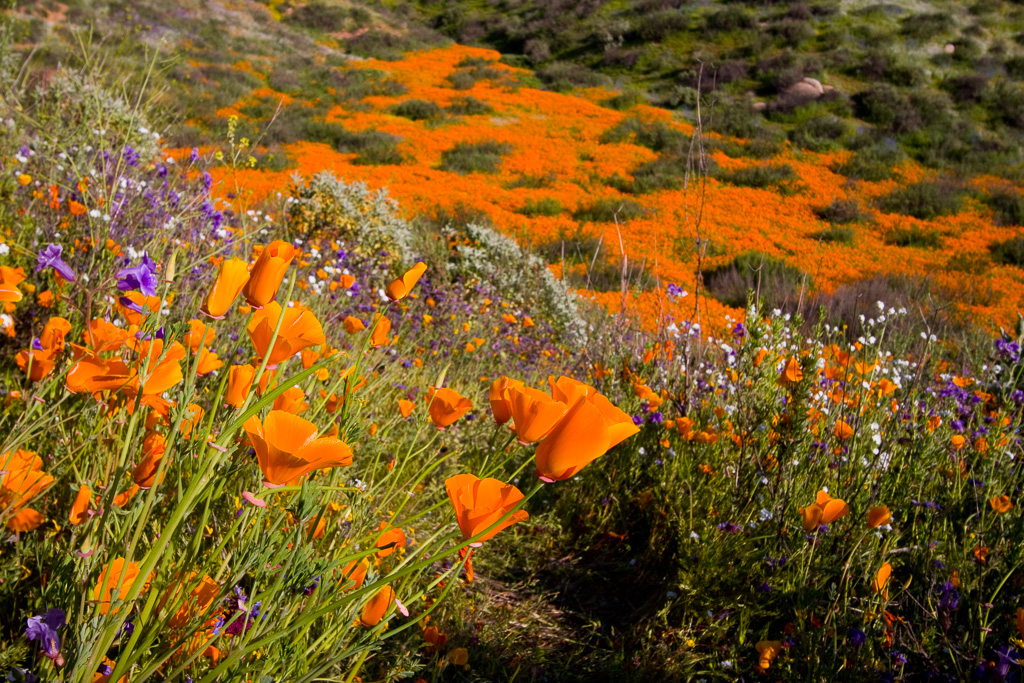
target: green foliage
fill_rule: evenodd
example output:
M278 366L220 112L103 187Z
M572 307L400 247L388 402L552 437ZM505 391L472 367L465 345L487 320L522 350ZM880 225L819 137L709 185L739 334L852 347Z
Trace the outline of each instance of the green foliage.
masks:
M994 212L998 224L1006 226L1024 226L1024 195L1017 191L1008 190L994 192L988 197L987 202Z
M513 150L511 145L494 141L485 141L476 143L459 143L453 148L442 153L441 170L462 174L477 172L484 173L496 173L501 165L502 157Z
M852 228L846 226L833 224L828 228L812 233L811 238L825 242L849 245L854 244L855 232Z
M581 207L573 212L573 218L580 222L625 222L637 218L645 217L650 211L635 201L628 199L602 198Z
M916 226L909 227L897 227L884 234L886 244L902 247L912 247L930 249L939 249L942 245L942 240L939 232Z
M557 199L549 197L545 197L537 200L529 199L520 207L516 212L529 217L546 216L556 216L562 213L563 209L561 202Z
M769 164L744 167L731 172L724 172L720 174L721 179L738 186L765 189L772 188L783 191L790 191L793 187L793 182L799 178L792 166L787 164L775 165Z
M414 99L407 100L395 105L391 109L391 113L397 116L407 118L414 121L431 120L439 118L444 115L444 111L437 103L430 101Z
M749 292L754 291L772 308L782 308L793 306L810 287L812 283L807 275L795 267L782 260L758 252L744 252L728 263L704 274L704 282L708 289L719 300L728 305L741 308L746 306Z
M680 152L685 149L689 142L689 136L661 121L651 121L636 117L629 117L601 135L600 141L605 144L627 142L646 147L656 152Z
M488 104L472 97L465 97L454 101L445 109L448 113L457 116L489 115L494 113L494 109Z
M925 220L956 213L961 209L962 203L961 196L963 191L957 184L947 181L924 181L899 188L887 195L880 197L876 203L879 209L888 213L897 213Z
M1000 264L1020 267L1024 267L1024 237L1018 235L1007 240L993 243L989 247L993 260Z
M843 224L866 221L867 217L862 210L859 203L853 199L835 199L828 205L816 210L818 217L833 224Z

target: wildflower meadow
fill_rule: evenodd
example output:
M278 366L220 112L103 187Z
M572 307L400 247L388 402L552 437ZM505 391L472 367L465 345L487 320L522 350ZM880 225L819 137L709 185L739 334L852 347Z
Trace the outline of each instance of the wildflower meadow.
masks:
M705 240L656 265L659 219L632 221L615 267L616 288L588 287L596 258L542 258L524 234L569 230L552 191L495 192L479 157L501 156L501 144L521 145L498 176L503 182L555 174L559 206L600 213L601 241L621 244L619 209L602 210L594 184L652 156L649 149L620 140L599 142L601 129L640 124L640 134L657 124L596 106L597 93L566 95L474 84L475 104L454 100L439 83L469 57L487 62L491 55L459 45L355 67L392 70L404 81L402 94L368 96L361 105L328 113L357 131L381 117L404 129L402 153L423 156L417 164L359 166L318 144L294 141L299 168L268 170L262 137L241 106L221 112L215 144L181 148L165 138L147 80L121 76L86 57L32 78L9 36L0 44L0 673L9 681L1018 681L1024 660L1024 517L1021 515L1024 320L1015 299L964 302L970 326L933 328L935 310L862 296L850 320L838 321L826 309L776 307L745 287L742 305L722 304L703 284ZM740 253L743 234L771 233L790 240L811 208L766 190L714 189L711 238ZM450 153L457 128L423 124L435 107L508 107L480 126L498 152ZM826 263L821 280L881 269L898 246L867 246L857 260ZM661 188L659 215L675 209L698 220L692 193L706 181L701 164L685 187ZM841 198L832 160L804 157L792 162L828 199ZM987 229L983 209L967 207L958 237L966 244ZM713 138L698 126L658 124L696 149ZM452 201L446 220L418 220L427 196ZM494 222L458 220L457 202L486 204ZM1008 264L992 281L1007 293L1021 278ZM516 220L501 229L502 205L525 198ZM541 99L548 118L529 117L528 98ZM939 255L924 255L907 267L930 267ZM562 153L575 138L590 154ZM811 261L811 246L788 255ZM553 141L522 146L524 136Z

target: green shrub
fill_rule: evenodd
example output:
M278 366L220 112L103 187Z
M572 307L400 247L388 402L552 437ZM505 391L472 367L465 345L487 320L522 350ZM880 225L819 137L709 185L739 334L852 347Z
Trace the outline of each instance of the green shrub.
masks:
M792 184L798 177L794 169L788 164L777 165L768 164L747 167L720 174L721 179L732 184L743 187L762 188L762 189L773 188L785 190L792 189Z
M646 147L656 152L666 151L679 153L686 149L689 142L689 136L685 133L671 127L662 121L651 121L636 117L628 117L601 135L600 142L606 144L628 142Z
M844 224L864 221L867 217L862 211L858 202L852 199L835 199L828 205L815 210L816 215L823 220L827 221L834 225L839 224Z
M994 212L998 224L1006 226L1024 226L1024 195L1014 190L997 191L988 198L987 202Z
M687 163L685 158L674 156L662 156L633 170L633 179L630 183L623 179L615 186L622 191L637 194L643 194L663 190L674 190L682 187L687 173Z
M847 133L847 126L841 119L832 114L824 114L810 119L800 124L790 132L789 138L794 145L810 150L819 152L834 149L838 146L838 141Z
M352 163L359 165L398 165L404 163L404 158L397 148L399 137L377 130L350 131L339 123L316 121L307 121L304 128L307 135L305 139L329 144L344 153L357 153Z
M563 207L560 201L554 198L546 197L538 200L528 199L516 212L529 217L544 216L556 216L562 213Z
M941 216L953 214L960 210L962 189L953 183L946 181L924 181L911 185L902 187L887 195L881 197L876 200L877 207L886 213L896 213L915 217L924 220L928 220Z
M445 110L450 114L458 116L489 115L494 113L494 109L488 104L478 99L469 96L453 101Z
M541 175L521 175L507 184L505 188L512 189L522 188L531 189L538 189L550 187L558 180L557 175L552 172Z
M630 90L600 102L601 105L618 111L626 111L638 105L648 103L642 92Z
M616 220L620 223L646 216L649 212L646 208L634 201L627 199L603 198L588 205L578 208L573 214L574 219L581 222L615 222Z
M855 232L852 228L840 225L832 225L826 229L812 233L811 237L816 240L833 243L849 245L854 242Z
M445 171L463 174L475 172L486 173L496 173L501 164L502 156L510 153L513 149L511 145L494 141L486 141L477 143L459 143L453 148L442 153L440 169Z
M918 226L911 227L897 227L888 232L884 238L886 244L902 247L912 247L932 249L936 249L942 246L941 237L937 231L923 229Z
M415 99L411 99L402 102L391 107L391 113L397 116L403 117L414 121L429 120L440 118L444 115L444 110L437 104L431 101Z
M988 246L994 260L998 263L1005 265L1010 265L1020 267L1024 267L1024 236L1019 235L1010 239L994 243Z
M715 298L729 306L746 307L748 292L757 291L768 306L774 308L781 308L798 300L802 291L810 287L811 281L802 271L780 259L756 252L744 252L729 263L704 274L705 285Z
M836 166L831 170L852 179L875 182L892 178L895 172L895 166L907 157L897 145L874 144L859 150L844 162Z

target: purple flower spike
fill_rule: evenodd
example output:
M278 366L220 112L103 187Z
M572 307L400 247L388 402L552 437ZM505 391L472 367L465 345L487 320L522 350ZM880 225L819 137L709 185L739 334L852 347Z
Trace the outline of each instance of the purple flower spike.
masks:
M59 244L51 244L37 254L37 265L36 272L39 272L48 267L54 268L61 277L70 282L76 280L76 275L73 269L66 263L62 259L62 246Z
M64 664L60 651L60 640L57 630L66 624L66 615L64 610L57 608L51 608L43 615L27 618L26 635L30 641L38 640L44 655L60 665Z

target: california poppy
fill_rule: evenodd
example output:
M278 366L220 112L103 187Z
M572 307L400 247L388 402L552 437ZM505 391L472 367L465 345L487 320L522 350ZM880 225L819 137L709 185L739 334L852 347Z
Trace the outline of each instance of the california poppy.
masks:
M219 595L220 587L218 583L208 575L204 575L195 587L189 592L184 601L167 624L168 628L176 629L186 626L191 619L206 612L214 602ZM184 582L175 582L164 600L173 599L177 591L181 589L182 585L189 585L194 579L197 574L191 573Z
M516 434L520 444L527 445L543 439L568 411L568 406L563 402L553 399L547 394L534 388L522 386L509 388L507 392Z
M205 321L197 319L192 319L189 324L190 328L185 338L185 345L189 347L194 354L202 348L211 346L215 337L215 329Z
M522 381L508 378L503 376L493 381L490 385L488 392L488 397L495 420L498 425L503 425L512 417L511 406L509 395L510 388L525 386Z
M295 255L295 248L290 244L283 241L274 241L262 250L243 287L242 292L249 304L254 307L264 307L273 300L288 268Z
M39 512L31 508L23 508L6 520L6 526L8 530L16 532L27 532L32 531L40 526L45 521L45 517Z
M200 352L198 361L196 367L196 375L203 376L208 374L223 367L223 361L221 361L216 353L210 351L209 349L203 348Z
M15 357L16 363L21 370L28 373L30 381L37 382L49 375L56 365L56 360L55 351L51 349L35 350L37 349L27 349L19 352Z
M241 407L244 403L249 393L253 381L255 377L256 369L251 365L234 365L229 369L228 384L225 397L225 404L232 407L237 408Z
M1003 514L1008 512L1014 508L1014 504L1013 503L1008 495L1002 495L1000 496L996 496L990 499L990 504L993 510L998 514Z
M630 417L613 405L602 395L595 392L589 398L578 398L559 422L537 447L535 458L538 475L544 479L552 481L563 480L573 476L589 463L602 455L615 445L640 431Z
M58 352L62 351L65 346L65 339L71 330L71 324L67 319L55 316L50 318L44 327L39 338L39 342L43 349L52 350Z
M257 416L250 417L243 426L257 455L258 462L265 479L276 486L288 484L315 470L351 464L353 455L348 445L337 438L317 437L317 429L312 423L302 418L283 411L271 410L262 424Z
M469 473L454 476L445 480L445 487L454 509L459 526L465 541L484 531L497 522L516 506L523 498L523 494L514 486L492 478L481 479ZM478 540L478 544L491 538L504 528L521 521L525 521L530 517L525 510L518 510Z
M81 485L76 496L69 514L69 520L71 525L76 526L84 522L88 517L88 511L92 496L91 490L86 485Z
M149 432L143 440L143 458L133 470L132 475L133 481L141 488L148 489L154 485L157 472L166 451L166 441L164 436L158 432Z
M887 586L892 570L891 566L888 562L884 562L874 577L872 585L875 593L881 593L887 598Z
M357 332L365 329L365 324L359 319L350 315L345 318L343 325L349 334L354 334Z
M836 422L834 429L834 433L836 438L841 441L846 440L852 437L854 433L854 428L841 419Z
M778 379L778 384L783 387L789 387L794 385L803 379L803 372L798 361L794 356L787 359L783 370Z
M5 471L0 477L0 507L11 510L17 510L26 505L34 498L49 489L55 482L54 478L41 470L29 469L19 469L21 470Z
M341 582L346 589L361 588L370 567L370 563L369 559L364 557L360 560L354 560L348 563L342 571L342 578Z
M404 533L400 528L392 527L383 533L376 541L375 547L379 549L376 553L377 556L382 558L390 555L399 549L405 546L406 541L406 537ZM387 522L382 522L381 528L387 528Z
M378 625L385 614L391 606L395 599L395 592L388 584L382 588L369 600L364 605L361 611L359 620L362 625L366 627L370 627Z
M392 301L397 301L405 298L426 270L427 268L426 264L422 262L418 262L413 267L400 277L391 282L386 289L386 295Z
M377 348L386 345L389 341L389 335L391 327L391 322L387 317L381 316L376 323L372 333L370 343L372 347Z
M875 506L869 509L867 516L869 528L875 528L889 523L891 519L890 509L886 506L883 505L879 506Z
M455 422L472 408L472 403L454 390L447 388L439 388L430 386L427 397L429 414L435 426L440 429L446 428Z
M756 644L755 648L759 656L758 667L762 670L767 670L778 655L782 649L782 642L773 640L771 641L761 641Z
M100 602L100 613L104 615L111 611L111 601L123 599L136 581L140 579L140 572L139 567L122 557L118 557L108 564L100 575L99 579L92 592L92 600ZM147 585L149 579L144 579Z
M401 399L398 401L399 411L403 418L408 418L411 414L415 408L415 404L411 401L405 399Z
M798 511L802 518L803 529L807 532L814 530L821 524L822 512L822 508L815 503L808 506L799 508Z
M298 415L309 408L309 404L306 402L304 393L301 388L297 386L292 386L276 398L273 407L274 410L279 410Z
M247 261L237 258L221 261L218 267L218 273L214 284L201 307L201 311L212 318L219 319L224 317L250 279ZM275 284L274 290L275 294L277 287Z
M247 327L248 333L259 355L267 358L268 365L274 366L310 346L325 344L326 340L320 323L310 310L300 305L283 309L277 302L270 302L261 310L254 314ZM271 350L270 344L279 320L281 319L280 330Z
M455 666L467 666L469 661L468 650L465 648L456 648L451 651L448 659L451 664Z

